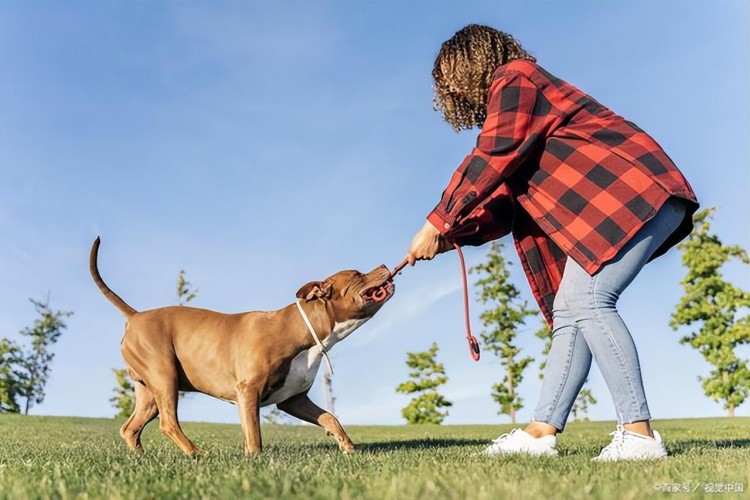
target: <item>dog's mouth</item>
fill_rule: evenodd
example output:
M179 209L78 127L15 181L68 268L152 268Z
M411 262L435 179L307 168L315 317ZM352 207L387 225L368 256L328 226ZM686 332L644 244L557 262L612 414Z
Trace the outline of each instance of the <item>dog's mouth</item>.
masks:
M362 292L361 295L365 300L377 303L387 300L395 291L395 284L390 279L381 284L367 289Z

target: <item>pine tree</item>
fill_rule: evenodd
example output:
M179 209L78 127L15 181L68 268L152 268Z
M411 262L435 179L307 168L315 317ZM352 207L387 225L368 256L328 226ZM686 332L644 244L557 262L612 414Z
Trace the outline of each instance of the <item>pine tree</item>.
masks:
M722 401L728 415L733 417L735 409L750 396L750 368L747 360L738 355L737 348L750 343L750 293L737 287L725 280L721 270L724 265L734 259L745 265L750 264L747 250L735 245L724 245L716 235L710 233L710 221L716 209L711 208L696 213L693 218L695 226L691 235L677 246L682 252L682 263L689 270L681 283L685 292L671 317L670 326L675 330L688 326L691 332L680 339L680 343L689 345L698 350L704 358L713 368L708 377L699 377L705 394L716 402Z
M449 407L453 404L437 392L437 388L446 383L448 379L445 373L443 365L436 362L436 356L439 348L437 343L433 343L429 351L414 353L407 353L407 366L412 370L409 374L410 380L401 384L396 388L397 392L418 395L401 411L408 424L440 424L448 414L447 410L441 412L441 408Z
M484 276L475 283L480 287L480 301L484 304L489 304L493 307L482 312L480 318L486 329L481 335L485 350L491 351L500 358L500 362L506 371L503 381L493 386L492 398L500 405L499 415L510 415L512 423L516 422L516 411L523 407L523 400L516 391L522 380L524 371L533 360L532 356L518 358L522 350L513 344L519 327L524 324L527 317L535 315L538 311L528 307L528 302L519 300L520 292L509 280L510 274L508 268L509 264L502 255L503 244L493 241L486 262L472 268L471 272L483 273Z

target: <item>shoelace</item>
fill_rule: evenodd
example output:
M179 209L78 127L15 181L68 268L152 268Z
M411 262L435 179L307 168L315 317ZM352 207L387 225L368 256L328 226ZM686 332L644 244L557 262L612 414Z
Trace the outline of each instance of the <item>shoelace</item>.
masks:
M493 440L493 444L497 444L501 442L507 437L510 435L507 433L505 433Z
M601 453L602 456L605 456L621 452L624 448L626 432L622 425L618 425L615 432L610 433L610 436L613 436L612 442L603 449Z
M502 434L500 436L493 440L493 444L498 444L500 443L511 436L515 433L519 431L519 429L513 429L511 432Z

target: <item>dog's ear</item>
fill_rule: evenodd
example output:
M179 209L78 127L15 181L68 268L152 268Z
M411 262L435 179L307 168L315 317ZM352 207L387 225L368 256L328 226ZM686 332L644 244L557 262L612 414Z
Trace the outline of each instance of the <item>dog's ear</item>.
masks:
M308 301L320 298L329 298L331 294L331 284L328 282L323 282L318 281L314 282L310 282L302 286L297 292L296 297Z

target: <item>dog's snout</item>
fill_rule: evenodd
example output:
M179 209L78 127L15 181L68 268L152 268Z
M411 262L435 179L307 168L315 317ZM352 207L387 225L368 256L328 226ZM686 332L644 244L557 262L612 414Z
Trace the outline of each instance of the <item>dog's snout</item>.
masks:
M391 273L388 267L384 263L374 269L368 273L369 279L386 279L390 277Z

